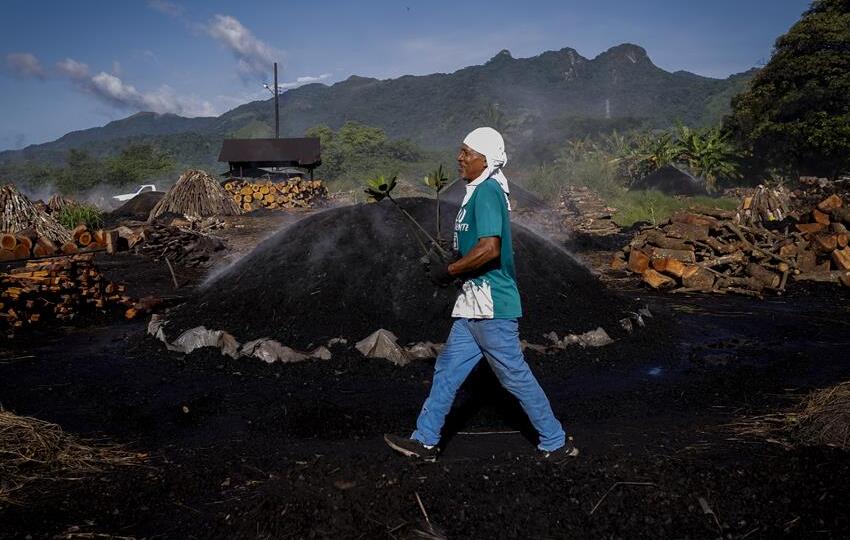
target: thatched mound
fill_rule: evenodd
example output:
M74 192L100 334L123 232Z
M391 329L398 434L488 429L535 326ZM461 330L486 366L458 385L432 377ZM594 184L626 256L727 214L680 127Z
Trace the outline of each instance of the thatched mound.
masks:
M0 409L0 486L0 505L19 502L25 496L25 488L32 483L44 480L76 479L85 474L97 474L112 466L138 463L143 456L127 452L114 447L90 445L64 432L60 426L30 417L23 417Z
M59 244L63 244L71 241L71 235L57 220L38 208L12 184L8 184L0 188L0 233L7 233L14 234L26 230L32 230L40 237L46 238Z
M191 169L184 172L176 183L154 207L150 213L148 219L152 220L163 214L168 212L190 216L199 217L239 215L241 211L228 192L219 184L218 180L204 171Z
M241 341L270 337L290 347L306 349L340 336L356 342L382 327L396 334L402 343L444 340L451 324L451 310L458 290L433 286L418 260L422 254L408 223L389 200L375 204L362 204L327 210L305 218L267 240L168 317L167 335L173 339L183 331L200 325L229 332ZM627 301L606 290L592 274L563 250L520 225L514 225L513 237L524 315L519 328L524 338L538 344L548 332L579 334L603 326L612 336L618 332L619 321L636 308ZM430 232L436 229L436 211L434 199L410 198L399 201ZM458 207L446 204L442 213L443 232L451 229Z
M47 210L52 214L59 213L62 209L69 206L73 206L77 204L77 202L71 199L62 196L58 194L53 194L49 199L47 203L46 202Z

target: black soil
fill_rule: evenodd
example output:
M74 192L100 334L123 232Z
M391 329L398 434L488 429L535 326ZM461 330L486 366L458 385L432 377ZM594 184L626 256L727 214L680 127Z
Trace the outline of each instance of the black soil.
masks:
M191 301L169 316L168 334L172 338L185 329L201 325L229 331L241 340L269 337L299 348L322 343L335 336L358 340L383 327L397 334L403 343L422 340L443 341L451 323L450 314L458 289L434 287L419 262L422 252L407 221L389 200L381 203L331 209L306 218L266 240L251 253L223 273ZM619 322L635 304L605 289L589 271L565 251L523 227L514 224L513 237L519 284L524 313L520 326L521 335L530 342L542 343L544 334L554 331L561 335L589 331L601 326L614 336L619 331ZM435 201L416 198L399 201L428 231L436 231ZM443 204L442 231L450 231L458 207Z
M56 422L69 432L123 444L150 455L144 466L108 470L67 482L44 481L32 487L22 505L0 508L0 539L104 538L213 539L270 538L414 538L423 521L418 496L434 525L453 538L847 538L850 522L850 454L820 446L788 450L764 440L737 436L724 426L745 416L775 412L791 405L790 395L850 378L847 291L828 288L758 303L746 298L668 297L649 299L659 317L674 315L673 327L650 326L646 331L601 349L571 350L554 357L528 356L531 366L583 454L562 466L536 461L532 441L516 432L528 430L513 400L500 391L483 365L461 389L447 429L443 455L436 464L417 464L392 454L380 441L383 432L409 433L430 384L434 363L421 361L401 369L383 361L364 359L348 348L337 349L333 361L273 366L249 359L230 360L211 350L184 356L166 352L151 339L141 340L144 322L121 323L14 346L0 352L0 393L4 409Z

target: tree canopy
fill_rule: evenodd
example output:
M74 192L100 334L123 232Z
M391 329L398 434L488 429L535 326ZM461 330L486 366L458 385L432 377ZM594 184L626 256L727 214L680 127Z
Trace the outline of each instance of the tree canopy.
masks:
M774 168L786 173L793 173L834 176L850 170L850 0L816 0L791 29L777 40L771 60L754 78L746 91L733 100L733 114L726 119L726 127L753 157L753 161L762 169Z

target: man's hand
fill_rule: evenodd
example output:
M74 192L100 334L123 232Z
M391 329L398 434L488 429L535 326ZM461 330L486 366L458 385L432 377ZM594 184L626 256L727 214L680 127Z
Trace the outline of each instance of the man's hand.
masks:
M430 280L436 285L441 287L445 287L453 283L456 278L449 273L448 266L457 259L454 255L448 262L435 249L429 251L427 258L423 261Z

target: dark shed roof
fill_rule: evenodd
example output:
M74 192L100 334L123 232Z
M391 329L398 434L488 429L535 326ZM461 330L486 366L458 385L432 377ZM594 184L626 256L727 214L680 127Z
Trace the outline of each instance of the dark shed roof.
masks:
M321 155L320 140L316 138L283 138L279 139L225 139L217 161L244 164L249 164L254 167L274 167L291 166L311 168L316 167L321 164Z

